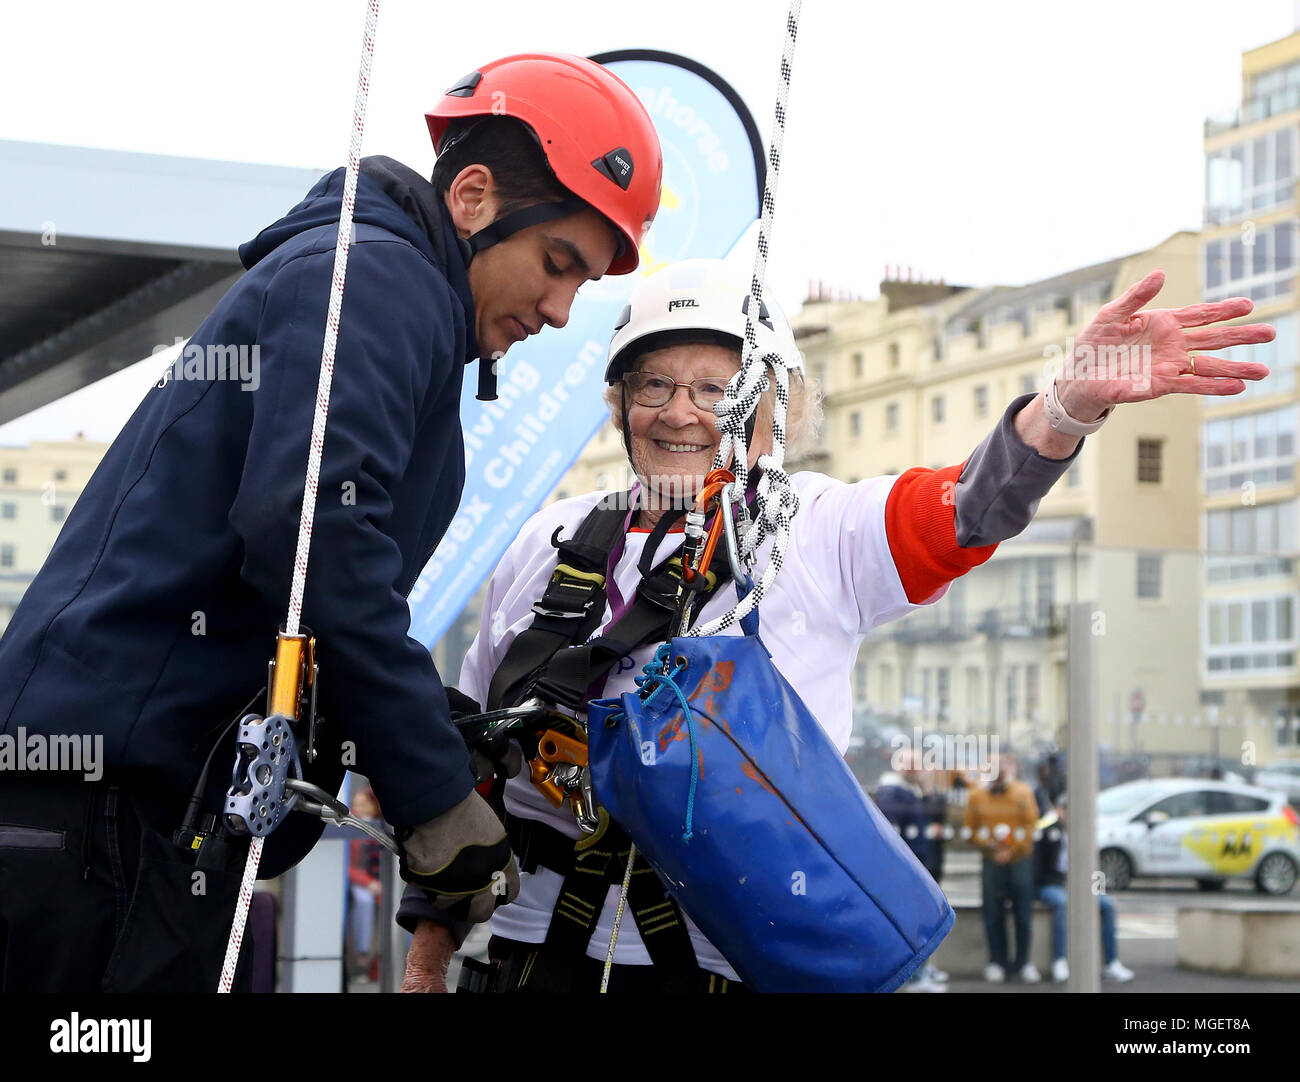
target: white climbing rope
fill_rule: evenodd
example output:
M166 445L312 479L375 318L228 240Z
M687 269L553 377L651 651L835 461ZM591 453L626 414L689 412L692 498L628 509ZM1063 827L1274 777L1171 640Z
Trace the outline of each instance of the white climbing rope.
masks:
M354 206L379 4L379 0L367 0L367 12L355 101L331 287L321 361L292 583L286 622L286 634L298 635L299 629L325 433L349 251L352 237ZM218 989L223 994L231 991L264 841L260 836L251 840Z
M772 139L763 197L755 263L748 306L741 371L716 407L722 438L713 468L727 468L731 450L735 449L733 493L743 496L748 482L748 450L745 438L745 423L768 386L767 368L770 364L777 380L772 453L760 456L756 464L763 470L756 493L758 518L751 524L742 498L741 558L751 566L758 546L768 534L775 536L769 568L743 601L713 621L687 632L691 636L711 635L739 621L759 603L780 569L788 539L790 521L799 507L796 494L783 467L785 451L785 429L788 400L788 367L791 360L776 353L758 355L754 323L759 314L773 219L794 49L802 0L792 0L787 15ZM637 851L634 844L630 850L605 961L600 992L606 992ZM724 489L722 499L734 499L731 493Z
M787 545L791 520L798 510L798 497L784 468L790 366L794 359L772 352L759 355L754 324L760 313L780 169L793 56L802 0L792 0L787 17L774 121L747 316L741 370L715 408L722 437L713 468L730 468L737 479L723 497L738 501L741 509L738 526L739 556L751 568L758 548L769 535L774 538L769 565L747 596L723 615L686 633L693 636L714 635L742 619L759 604L780 572ZM756 464L762 472L756 490L757 517L752 523L743 499L749 473L745 421L756 411L761 395L769 388L769 367L776 381L771 452L760 456Z

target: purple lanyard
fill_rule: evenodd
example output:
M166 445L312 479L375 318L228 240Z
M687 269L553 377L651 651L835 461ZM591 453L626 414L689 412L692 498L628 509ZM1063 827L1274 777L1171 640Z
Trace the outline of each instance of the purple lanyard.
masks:
M611 610L611 624L619 619L630 603L624 599L615 581L615 570L626 549L626 538L638 508L637 503L641 487L638 480L630 491L630 507L619 537L607 559L606 578L606 591ZM751 504L756 494L757 482L752 476L746 490L746 505Z
M638 509L637 505L640 489L639 480L630 491L630 506L618 539L607 558L606 579L606 591L611 610L611 623L617 621L628 606L628 602L624 599L615 581L615 570L626 548L626 538Z

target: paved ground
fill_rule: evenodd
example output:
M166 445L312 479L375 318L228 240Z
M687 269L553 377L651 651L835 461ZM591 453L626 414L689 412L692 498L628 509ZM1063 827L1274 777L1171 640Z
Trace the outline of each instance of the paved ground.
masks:
M1270 980L1194 972L1177 967L1176 923L1178 909L1185 906L1234 908L1257 907L1300 910L1300 890L1285 898L1273 899L1256 893L1250 884L1230 882L1221 893L1203 893L1188 879L1139 880L1137 889L1115 893L1120 960L1137 975L1134 981L1123 984L1102 981L1103 993L1162 992L1300 992L1300 980ZM979 858L976 853L952 852L945 863L943 887L952 902L979 903ZM1055 985L1047 973L1042 983L1028 986L1012 980L998 986L971 979L949 981L950 991L995 993L1062 992L1066 985Z

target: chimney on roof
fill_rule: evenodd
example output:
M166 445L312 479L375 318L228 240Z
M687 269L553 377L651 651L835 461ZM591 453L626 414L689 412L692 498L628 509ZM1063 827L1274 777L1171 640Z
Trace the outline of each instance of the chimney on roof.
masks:
M934 302L966 288L961 286L947 286L943 277L936 280L928 279L911 266L905 268L901 265L886 265L886 277L880 284L880 293L886 299L888 312L892 313L911 307Z

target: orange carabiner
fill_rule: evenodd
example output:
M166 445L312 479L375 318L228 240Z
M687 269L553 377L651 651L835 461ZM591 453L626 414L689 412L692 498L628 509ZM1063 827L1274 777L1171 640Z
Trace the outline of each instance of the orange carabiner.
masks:
M710 502L719 497L726 487L735 480L734 474L726 469L719 468L711 470L697 496L694 511L699 514L704 514ZM717 514L708 532L700 557L698 566L706 569L710 567L715 549L723 530L723 515ZM683 578L687 585L693 584L699 571L691 566L691 552L684 549L682 558Z

